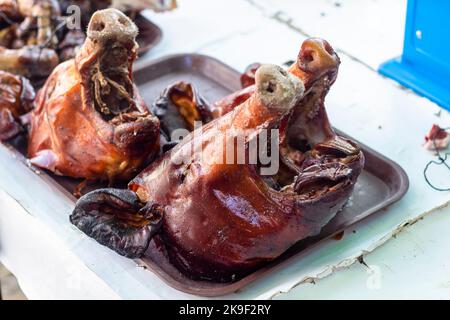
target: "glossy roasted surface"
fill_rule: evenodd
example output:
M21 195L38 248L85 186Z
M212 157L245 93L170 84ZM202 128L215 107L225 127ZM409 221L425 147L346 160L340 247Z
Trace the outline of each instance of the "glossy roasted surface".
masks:
M324 104L324 99L335 79L340 61L333 49L325 40L308 38L303 44L297 60L288 71L269 65L258 66L253 80L252 72L247 73L243 98L226 98L216 104L212 113L216 119L184 137L181 142L144 170L129 186L142 204L149 203L158 205L162 212L162 222L154 234L155 243L175 266L190 278L226 282L235 281L265 263L277 258L298 241L317 234L343 207L350 196L364 163L364 156L356 144L335 134L329 123ZM179 82L165 91L154 107L165 125L181 114L186 129L193 130L188 125L194 120L201 120L200 113L210 105L198 97L193 87ZM124 245L106 242L94 230L104 229L110 224L99 217L93 218L89 204L106 200L106 208L118 202L107 195L109 191L105 190L78 204L72 217L76 217L75 224L82 228L87 222L92 226L85 232L123 255L136 257L136 245L142 255L149 241L148 236L141 236L145 226L129 230L133 240ZM262 134L275 129L279 130L279 140L259 142L259 149L280 144L281 148L274 151L280 161L280 167L274 172L265 175L262 162L250 163L252 144ZM120 222L128 209L124 207L110 213L114 228L108 232L117 235L124 228ZM237 141L244 139L244 159L238 160L240 156ZM166 135L172 135L170 125L166 125ZM141 210L137 208L132 215L137 219ZM131 195L123 194L124 202ZM229 155L229 145L235 146ZM238 92L231 97L243 95Z
M61 175L92 180L104 180L112 182L116 180L127 180L134 176L146 160L159 149L159 121L149 113L132 80L132 64L136 56L137 46L135 40L137 29L129 19L117 10L107 9L96 13L91 20L86 41L76 58L61 64L57 67L39 93L35 103L36 107L32 112L28 148L28 154L33 164Z
M142 201L155 201L165 208L164 224L159 235L171 261L186 274L193 278L228 282L241 277L258 266L279 256L297 241L318 233L343 206L349 197L363 166L364 158L358 146L352 142L337 136L329 124L323 102L329 88L336 78L339 60L330 45L321 39L309 39L303 44L298 60L290 69L291 73L303 81L307 90L303 97L284 113L270 116L270 107L260 103L258 85L250 87L219 102L215 106L231 112L221 111L222 116L202 128L201 142L195 142L203 147L202 154L193 154L189 161L178 161L194 143L192 133L169 153L141 173L130 185L131 190L135 191ZM223 156L221 148L221 140L228 139L227 132L239 129L250 129L254 135L263 128L280 128L283 166L277 174L271 177L261 177L256 166L242 164L227 164L211 165L215 158ZM300 127L303 131L295 135L296 140L307 140L308 149L297 150L288 142L291 129ZM243 94L244 98L234 99ZM279 105L282 111L287 108Z

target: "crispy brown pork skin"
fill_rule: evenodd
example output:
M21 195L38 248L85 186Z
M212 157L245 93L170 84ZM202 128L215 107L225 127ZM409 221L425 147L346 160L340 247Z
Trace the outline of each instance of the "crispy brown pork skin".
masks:
M0 140L6 140L11 138L18 134L23 129L18 118L31 110L33 100L35 96L34 89L26 78L2 71L0 71Z
M264 65L256 73L256 83L247 99L227 113L185 137L177 146L151 165L129 184L129 191L120 191L103 190L80 199L71 217L71 221L82 230L107 246L128 257L138 257L144 254L152 235L155 242L162 244L171 262L185 274L194 279L206 279L216 281L231 281L278 257L297 241L316 234L340 211L351 194L362 164L362 156L356 146L344 150L333 144L326 144L314 152L307 150L308 162L297 164L288 159L281 159L285 167L281 173L269 178L276 181L277 187L267 183L268 178L261 176L259 165L236 161L230 164L224 163L224 147L227 141L234 141L245 130L246 151L250 148L249 143L263 130L279 128L281 122L297 108L302 109L300 103L305 97L305 89L302 80L276 66ZM151 208L157 207L159 229L155 230L154 214L148 215L145 209L149 204ZM234 152L234 160L239 156ZM127 234L120 235L121 230ZM134 224L129 221L140 221Z
M135 41L138 29L125 15L114 9L105 9L94 14L88 28L88 38L75 60L70 60L59 65L54 71L38 94L36 101L36 107L32 114L29 141L28 154L33 164L61 175L92 180L103 180L130 179L142 165L145 160L159 149L159 121L149 113L132 80L132 64L136 57L137 45Z

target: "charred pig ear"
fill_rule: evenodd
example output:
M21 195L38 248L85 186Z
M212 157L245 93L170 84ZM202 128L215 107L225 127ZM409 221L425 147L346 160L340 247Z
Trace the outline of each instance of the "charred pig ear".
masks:
M71 223L101 244L128 258L140 258L145 252L153 235L160 229L164 213L163 209L158 205L154 203L143 204L138 198L135 193L129 190L109 189L100 189L87 194L79 199L73 212L70 217Z
M334 138L318 144L314 146L314 149L322 155L328 155L332 156L336 158L343 158L358 155L361 151L359 146L351 140L345 139L339 136L335 136Z
M295 182L294 189L297 194L306 196L311 199L331 191L339 184L351 183L353 175L352 169L345 165L337 162L331 162L329 163L321 163L312 165L304 169L297 178Z
M212 120L212 116L208 102L201 96L196 88L192 84L184 82L178 82L165 89L159 98L152 104L151 109L152 113L156 115L160 120L162 129L165 135L170 138L173 131L179 129L185 129L189 131L193 131L195 126L195 122L199 121L206 124Z

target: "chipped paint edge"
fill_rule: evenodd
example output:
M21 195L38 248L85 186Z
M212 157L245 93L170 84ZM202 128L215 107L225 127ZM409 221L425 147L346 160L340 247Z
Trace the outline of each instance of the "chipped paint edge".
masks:
M280 290L274 293L267 298L268 300L272 300L278 296L285 294L302 285L313 283L315 284L319 281L335 273L336 272L350 267L357 262L364 263L364 257L381 247L406 229L412 226L419 221L436 212L450 206L450 201L447 202L424 213L418 216L408 220L396 226L396 228L386 235L373 243L368 249L360 251L357 255L343 260L333 265L326 267L314 275L306 276L296 283L285 290Z

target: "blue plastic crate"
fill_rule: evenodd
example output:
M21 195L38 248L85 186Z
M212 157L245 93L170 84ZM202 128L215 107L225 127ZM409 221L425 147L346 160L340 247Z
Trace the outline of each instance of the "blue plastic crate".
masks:
M450 111L450 0L409 0L407 8L407 18L406 23L403 53L401 57L390 60L381 65L379 69L380 73L397 81L403 85L430 99Z

